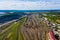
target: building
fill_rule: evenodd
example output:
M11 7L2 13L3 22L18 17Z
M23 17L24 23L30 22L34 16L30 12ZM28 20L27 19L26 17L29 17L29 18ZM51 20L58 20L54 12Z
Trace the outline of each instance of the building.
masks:
M57 40L54 35L54 33L51 29L49 32L49 37L50 39L48 40Z

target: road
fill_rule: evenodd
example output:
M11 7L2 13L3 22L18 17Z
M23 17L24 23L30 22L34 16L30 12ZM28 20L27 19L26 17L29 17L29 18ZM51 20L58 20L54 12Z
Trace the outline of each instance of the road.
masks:
M38 14L33 14L29 16L28 15L26 23L21 27L21 33L23 34L24 40L46 40L46 31L45 27L41 24L40 19Z

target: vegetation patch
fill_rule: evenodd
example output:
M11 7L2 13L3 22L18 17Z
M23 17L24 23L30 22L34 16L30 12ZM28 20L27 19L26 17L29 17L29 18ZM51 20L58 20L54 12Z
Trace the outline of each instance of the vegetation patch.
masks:
M22 18L20 21L16 22L15 22L8 27L12 27L10 28L4 32L4 33L0 35L0 39L3 40L1 39L8 40L17 40L17 32L18 28L25 22L26 18L27 17ZM20 37L19 38L21 37L23 40L23 35L22 34L19 35L19 33L18 34ZM9 35L9 33L11 33L10 37ZM8 35L9 37L7 37Z
M60 24L60 20L56 20L56 22Z

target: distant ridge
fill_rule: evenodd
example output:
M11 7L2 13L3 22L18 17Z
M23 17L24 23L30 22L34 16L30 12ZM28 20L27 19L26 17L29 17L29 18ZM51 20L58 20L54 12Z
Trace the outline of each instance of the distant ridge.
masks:
M0 10L0 12L60 12L60 10Z

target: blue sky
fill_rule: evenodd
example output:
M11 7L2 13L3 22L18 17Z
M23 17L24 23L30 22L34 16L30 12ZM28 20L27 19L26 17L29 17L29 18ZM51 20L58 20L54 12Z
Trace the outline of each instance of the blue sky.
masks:
M49 10L60 9L60 0L0 0L0 10Z

